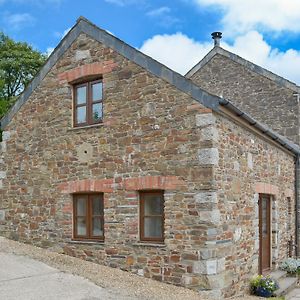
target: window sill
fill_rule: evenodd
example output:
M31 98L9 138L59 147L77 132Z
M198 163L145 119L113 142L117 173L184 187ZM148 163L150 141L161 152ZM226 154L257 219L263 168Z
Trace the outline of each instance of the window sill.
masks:
M158 243L144 242L138 242L131 245L136 246L141 246L150 247L165 248L166 246L166 245L162 243Z
M104 126L104 124L102 121L101 123L90 125L85 126L81 126L69 128L68 127L67 131L71 131L83 129L93 128L100 127Z
M104 244L104 241L99 241L83 240L72 240L68 241L68 243L73 244L88 244L95 245Z

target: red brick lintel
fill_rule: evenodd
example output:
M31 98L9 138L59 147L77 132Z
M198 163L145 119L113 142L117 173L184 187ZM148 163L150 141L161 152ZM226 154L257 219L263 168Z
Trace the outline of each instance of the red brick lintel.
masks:
M62 193L70 194L74 193L85 192L108 192L108 193L113 191L113 186L112 188L113 183L113 179L108 179L96 180L90 179L86 179L84 180L76 181L72 181L60 184L59 187Z
M255 185L255 192L261 194L268 194L277 196L279 194L279 190L278 186L273 185L268 183L258 182Z
M186 185L184 181L180 179L176 176L145 176L143 177L130 178L122 180L121 181L119 177L117 182L113 179L87 179L83 180L66 182L59 185L59 189L63 193L70 194L74 193L87 192L100 192L109 193L113 192L115 186L118 189L122 188L128 191L141 190L177 190Z
M177 190L181 187L186 185L184 181L180 179L176 176L144 176L146 177L131 178L125 179L124 186L125 184L125 190L156 190L154 189L161 190Z
M81 66L62 73L58 74L58 78L60 82L62 82L66 81L70 83L82 78L95 75L102 75L111 72L117 65L118 64L111 60L107 61L101 62L98 62L90 64L86 64Z

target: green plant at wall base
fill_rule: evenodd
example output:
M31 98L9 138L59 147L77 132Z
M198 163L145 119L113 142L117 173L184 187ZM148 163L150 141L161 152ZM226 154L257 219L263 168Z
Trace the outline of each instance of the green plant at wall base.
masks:
M250 284L251 292L256 295L262 295L259 293L263 292L270 295L269 296L271 296L279 287L279 286L275 279L271 278L270 276L256 275L251 279ZM269 297L268 296L264 296L267 297Z

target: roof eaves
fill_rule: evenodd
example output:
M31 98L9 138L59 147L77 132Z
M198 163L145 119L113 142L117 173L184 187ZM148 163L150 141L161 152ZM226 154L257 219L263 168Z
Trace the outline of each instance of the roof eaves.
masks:
M40 83L57 61L70 46L79 35L81 33L85 33L97 41L113 49L126 58L134 62L154 75L163 79L174 86L178 89L190 95L201 104L207 107L217 111L219 104L218 97L210 94L206 92L196 85L189 79L183 76L127 44L116 37L101 29L83 17L80 17L73 27L55 49L39 72L25 90L19 97L15 104L8 113L1 120L1 128L4 129L9 123L13 117L27 100L35 89Z
M280 145L288 150L298 156L300 155L300 147L287 139L266 126L253 118L248 114L243 112L229 101L225 99L219 97L219 101L220 105L224 106L239 117L246 121L248 123L255 128L270 138L274 141L280 144Z

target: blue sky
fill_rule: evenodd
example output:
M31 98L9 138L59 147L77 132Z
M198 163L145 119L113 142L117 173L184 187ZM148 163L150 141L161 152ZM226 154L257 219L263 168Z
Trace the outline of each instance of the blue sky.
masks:
M111 32L121 39L179 72L184 74L195 64L212 48L213 44L210 35L212 31L223 31L221 46L280 75L300 84L300 0L168 0L164 1L156 0L18 0L0 0L0 30L14 39L27 42L43 52L51 51L59 42L68 29L73 26L77 18L82 15L100 27Z

